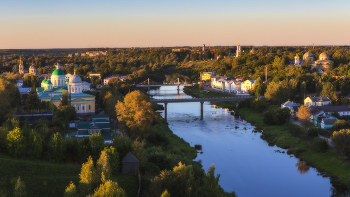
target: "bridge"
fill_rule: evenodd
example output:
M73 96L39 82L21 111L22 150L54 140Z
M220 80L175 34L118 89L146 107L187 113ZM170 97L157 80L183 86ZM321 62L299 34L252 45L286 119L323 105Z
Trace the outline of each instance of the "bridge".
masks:
M174 99L154 99L150 101L153 103L164 103L164 117L166 121L167 119L167 104L170 103L192 102L200 102L201 106L201 119L203 119L203 103L206 101L216 102L227 101L240 101L248 99L254 97L252 96L235 96L233 97L222 97L204 98L192 98Z
M136 87L148 87L149 90L151 86L152 87L167 86L177 86L178 88L178 92L179 90L179 86L192 86L192 84L185 83L187 82L185 81L180 81L179 77L177 80L177 83L173 82L175 83L158 83L148 78L148 79L144 81L139 84L136 85Z

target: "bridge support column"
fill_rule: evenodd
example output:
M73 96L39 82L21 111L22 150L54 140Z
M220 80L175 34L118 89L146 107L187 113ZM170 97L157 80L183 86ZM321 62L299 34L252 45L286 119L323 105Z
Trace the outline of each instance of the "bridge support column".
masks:
M204 104L203 100L201 103L200 101L201 107L201 118L199 119L203 120L203 102Z
M177 89L178 95L179 93L180 87L179 89L180 86L178 84Z
M167 104L169 103L165 102L164 105L164 119L167 120Z

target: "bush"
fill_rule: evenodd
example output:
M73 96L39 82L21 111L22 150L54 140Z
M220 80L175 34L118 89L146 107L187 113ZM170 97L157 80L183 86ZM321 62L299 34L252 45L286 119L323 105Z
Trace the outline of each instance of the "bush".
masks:
M334 123L331 129L331 131L338 131L342 129L346 129L350 128L350 124L344 120L339 120L335 123Z
M327 141L323 139L319 138L315 139L314 139L312 143L311 148L313 151L320 152L325 152L327 151L329 147Z
M333 132L333 134L331 138L333 144L336 151L342 155L343 155L349 158L350 156L350 129L341 129L343 130Z
M265 110L267 106L266 101L262 98L252 98L254 99L250 99L250 107L255 110L255 111L259 113Z
M291 136L298 137L303 137L304 133L299 126L294 125L290 127L289 128L289 132L293 135Z
M263 116L263 121L265 124L272 125L281 125L289 121L290 117L290 112L289 108L282 108L282 109L276 106L270 106L268 110L268 111L265 112Z
M308 130L307 131L307 136L311 138L319 136L318 135L319 129L317 128L312 128Z
M157 165L152 162L146 162L144 167L145 173L154 175L158 175L160 172L161 171L158 165Z

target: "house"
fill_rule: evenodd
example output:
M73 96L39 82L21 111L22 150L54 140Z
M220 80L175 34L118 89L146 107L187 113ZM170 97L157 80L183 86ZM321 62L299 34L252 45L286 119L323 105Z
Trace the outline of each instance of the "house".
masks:
M252 89L253 89L253 88L255 84L256 80L248 80L244 81L241 85L241 91L246 92L247 92Z
M304 101L304 105L307 106L322 106L327 105L331 103L331 99L330 101L329 97L325 96L323 97L307 97Z
M21 95L25 94L29 94L31 92L32 88L22 88L20 87L18 88Z
M105 132L110 132L111 130L111 124L108 120L108 122L102 121L81 121L77 124L76 128L77 127L79 133L86 132L89 134L97 133L101 134L103 130Z
M90 83L86 82L82 82L82 87L81 85L82 91L89 91L90 89Z
M214 76L216 76L217 72L215 71L213 72L201 72L200 75L200 80L203 81L209 80Z
M327 118L336 118L331 116L332 112L334 111L338 112L340 116L350 116L350 106L346 105L332 106L327 105L329 106L312 106L311 105L310 110L312 114L311 118L311 122L313 122L313 124L319 127L321 127L322 119ZM326 123L328 123L327 121Z
M323 118L321 122L321 126L319 126L323 129L330 129L333 125L334 123L338 121L336 118Z
M99 73L90 73L89 76L90 78L95 77L99 77L97 78L101 79L101 74Z
M134 173L138 171L139 167L139 160L130 152L128 152L124 157L122 160L122 173L125 174L133 175Z
M282 104L281 103L281 108L285 108L286 107L290 109L291 115L294 117L295 116L297 111L299 110L297 109L301 106L300 105L299 103L294 103L292 100L292 102L288 100L288 101Z

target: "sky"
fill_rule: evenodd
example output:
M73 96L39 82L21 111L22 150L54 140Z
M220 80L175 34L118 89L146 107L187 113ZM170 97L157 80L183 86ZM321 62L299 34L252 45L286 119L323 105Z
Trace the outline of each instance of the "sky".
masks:
M178 0L174 1L164 0L73 0L0 0L0 49L27 49L52 48L125 47L154 47L201 46L202 44L214 46L230 46L237 45L239 39L241 45L246 46L284 46L313 45L350 45L350 0L342 0L254 0Z

